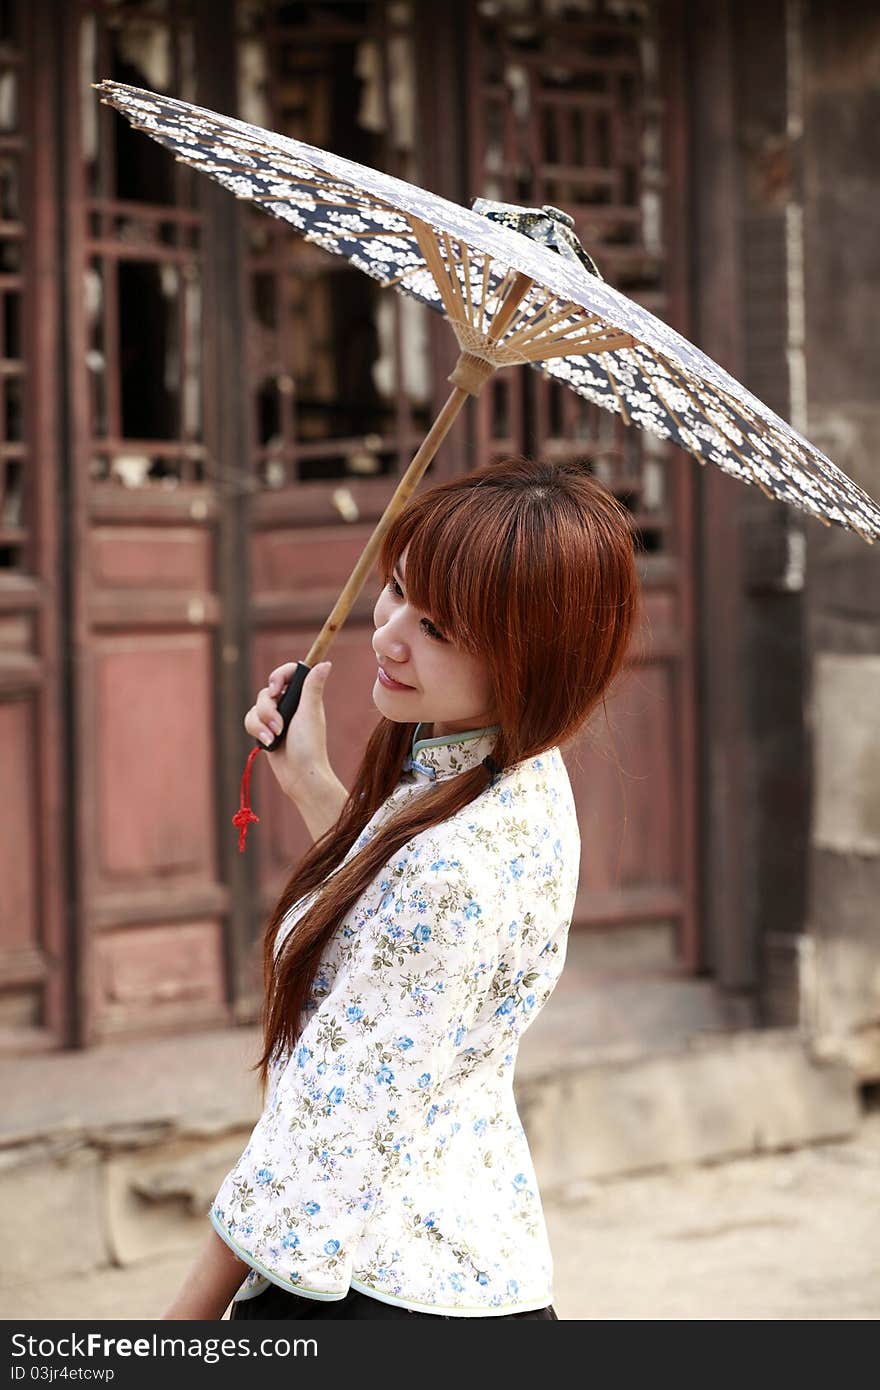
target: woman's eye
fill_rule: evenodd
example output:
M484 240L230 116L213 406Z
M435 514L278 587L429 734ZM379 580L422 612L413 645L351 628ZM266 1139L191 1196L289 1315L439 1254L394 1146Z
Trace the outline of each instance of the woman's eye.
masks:
M422 621L422 625L429 636L438 641L444 642L447 640L426 617ZM397 596L403 597L402 590L393 575L387 585Z

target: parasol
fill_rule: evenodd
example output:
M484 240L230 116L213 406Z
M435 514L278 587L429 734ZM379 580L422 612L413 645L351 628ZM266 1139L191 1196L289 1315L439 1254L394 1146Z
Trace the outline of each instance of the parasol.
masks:
M462 406L500 368L527 363L630 424L646 429L775 498L856 532L869 544L880 534L880 507L827 457L689 341L637 303L605 283L574 234L572 218L557 208L528 209L476 199L471 210L393 177L305 143L152 91L107 81L95 84L104 103L115 106L133 125L169 148L176 158L208 174L239 197L292 224L309 241L345 258L386 287L394 287L446 315L461 351L449 380L453 389L397 487L305 660L300 662L278 706L284 726L269 751L283 743L309 669L323 659L370 573L386 530L410 498ZM242 782L241 806L233 820L243 850L248 824L258 820L249 806L249 776L259 743L251 754Z

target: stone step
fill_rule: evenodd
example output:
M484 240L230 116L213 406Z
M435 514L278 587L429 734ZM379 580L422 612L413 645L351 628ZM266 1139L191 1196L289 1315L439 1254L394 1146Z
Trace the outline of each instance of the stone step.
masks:
M522 1041L516 1092L518 1106L543 1191L574 1183L691 1163L713 1161L847 1137L857 1131L861 1110L856 1073L846 1063L818 1058L798 1029L752 1030L697 1034L655 1050L625 1043L597 1048L578 1040L570 1018L564 1018L556 1036L551 1018L531 1049L528 1032Z
M753 1028L752 1002L735 996L723 996L711 982L666 976L622 976L583 974L577 979L577 987L560 985L521 1040L517 1074L523 1074L533 1067L542 1065L542 1058L558 1056L561 1048L567 1055L593 1055L597 1049L626 1047L638 1054L685 1044L691 1037L724 1035Z
M259 1111L258 1087L250 1066L258 1054L258 1030L245 1028L115 1044L80 1053L48 1054L0 1061L0 1203L7 1214L7 1258L0 1273L0 1285L28 1279L39 1268L48 1278L165 1257L203 1240L209 1201L246 1143ZM543 1192L569 1190L579 1182L845 1137L856 1130L860 1113L855 1075L846 1064L815 1059L806 1038L794 1030L713 1032L719 1019L708 1003L691 1000L690 1024L702 1017L705 1030L671 1040L658 1025L654 1042L629 1039L595 1045L595 999L562 996L550 1004L523 1038L514 1091ZM657 1000L649 1011L655 1020L676 1015ZM606 1003L622 982L607 986Z

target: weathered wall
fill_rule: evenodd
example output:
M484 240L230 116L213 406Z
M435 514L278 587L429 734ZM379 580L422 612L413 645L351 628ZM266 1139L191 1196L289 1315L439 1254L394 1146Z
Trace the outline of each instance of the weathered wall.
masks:
M748 797L743 819L750 871L749 911L753 915L759 1019L769 1025L795 1025L800 1013L799 968L806 914L805 894L808 855L810 742L804 716L804 689L808 679L804 613L804 531L810 523L805 514L780 502L770 503L757 488L746 488L737 502L742 534L746 658L743 671L749 735ZM800 148L797 32L788 0L764 0L732 7L732 56L737 173L742 380L777 413L805 432L802 305Z
M810 949L804 960L802 1006L824 1049L848 1057L865 1077L880 1078L880 545L870 546L844 530L810 525L807 531L807 640L811 676L807 715L814 749L807 927ZM876 499L880 494L880 337L876 331L880 309L880 182L877 171L877 132L880 127L880 13L870 0L835 7L822 0L803 4L803 174L808 435Z

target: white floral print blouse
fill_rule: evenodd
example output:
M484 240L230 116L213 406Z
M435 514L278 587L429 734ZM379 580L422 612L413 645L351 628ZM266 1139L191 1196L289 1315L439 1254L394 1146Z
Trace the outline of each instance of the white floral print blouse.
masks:
M227 1174L208 1213L216 1231L250 1268L234 1301L259 1295L270 1281L308 1299L338 1300L352 1287L367 1295L418 1310L467 1318L539 1309L552 1302L552 1257L532 1160L515 1102L513 1080L520 1037L548 999L562 970L579 874L580 837L571 785L559 749L555 747L494 775L492 784L462 811L403 845L359 898L326 948L313 988L309 1016L294 1050L271 1067L264 1109L236 1166ZM398 784L347 852L350 859L400 805L435 780L453 777L491 754L496 726L421 740L419 724ZM311 893L290 908L275 949L310 899Z

